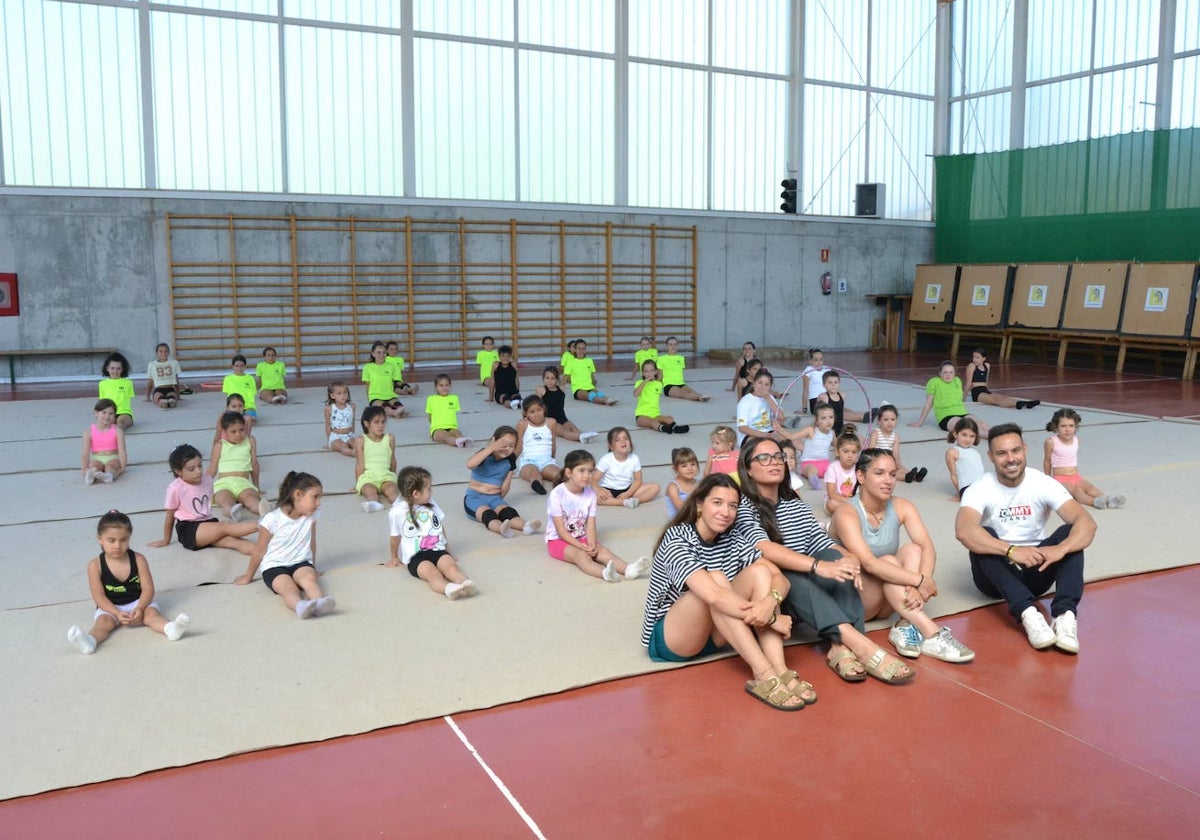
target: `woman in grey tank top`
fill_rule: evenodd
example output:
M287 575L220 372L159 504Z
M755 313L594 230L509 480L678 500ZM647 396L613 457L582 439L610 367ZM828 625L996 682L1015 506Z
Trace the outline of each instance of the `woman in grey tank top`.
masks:
M889 640L900 654L914 659L922 654L948 662L968 662L975 654L955 639L947 627L940 627L924 612L924 603L938 594L934 574L937 554L930 536L913 502L892 496L898 477L898 465L888 450L873 448L862 451L856 466L858 489L850 503L839 507L831 521L830 535L862 561L862 601L865 619L882 618L898 613L900 618L889 632ZM901 525L910 541L900 546Z

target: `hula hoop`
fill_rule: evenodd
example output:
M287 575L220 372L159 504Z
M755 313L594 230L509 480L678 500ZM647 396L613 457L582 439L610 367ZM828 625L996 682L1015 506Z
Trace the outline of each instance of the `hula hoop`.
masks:
M210 390L221 390L222 386L222 382L202 382L198 385L201 389Z
M869 396L865 387L857 377L849 371L834 367L828 369L839 374L840 377L848 377L853 380L859 388L863 395L867 405L866 415L870 417L873 409ZM777 401L781 409L784 409L784 404L792 389L795 385L803 379L803 373L792 379L784 390L781 398ZM808 406L803 406L803 410L807 410Z

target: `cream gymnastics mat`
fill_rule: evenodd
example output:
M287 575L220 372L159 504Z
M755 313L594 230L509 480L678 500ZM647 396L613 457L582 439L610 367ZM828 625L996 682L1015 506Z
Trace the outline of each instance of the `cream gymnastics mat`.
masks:
M145 549L162 532L167 453L178 443L191 442L207 454L222 397L201 392L170 413L136 403L137 423L128 438L131 471L113 486L84 487L78 471L81 432L91 420L91 399L0 403L0 487L6 505L0 513L0 704L6 711L0 732L9 759L0 770L0 799L142 773L274 746L320 740L509 702L654 670L638 640L646 581L605 585L547 557L540 536L502 540L467 520L461 508L466 452L428 443L424 417L389 423L399 443L399 463L420 463L433 471L436 498L447 512L450 547L480 589L479 597L451 604L400 569L384 569L388 543L386 515L365 515L352 495L353 460L320 449L324 389L299 389L288 406L263 408L257 434L264 488L275 488L288 468L318 474L327 490L317 545L324 588L338 600L338 611L318 620L298 622L258 580L246 588L230 583L246 567L242 556L226 550ZM1087 556L1091 580L1193 563L1189 532L1150 524L1188 521L1195 463L1172 459L1172 453L1200 452L1200 426L1084 410L1083 472L1100 487L1125 491L1131 500L1124 511L1099 511L1100 534ZM193 629L174 645L146 629L121 629L93 657L80 656L64 638L70 624L90 625L85 563L98 550L93 531L97 516L112 507L128 511L135 522L134 546L148 557L164 613L189 612ZM938 615L958 612L986 604L971 582L964 552L953 539L954 506L943 464L945 442L929 424L920 431L901 426L905 461L931 469L927 482L900 490L919 504L940 551ZM731 419L733 406L723 370L697 371L693 383L715 395L709 404L664 400L663 408L694 428L682 438L637 430L633 436L649 480L666 484L670 448L688 444L704 458L710 427ZM666 517L661 499L634 510L602 509L598 528L602 539L627 560L649 552ZM480 390L461 388L463 429L480 440L518 414L485 404ZM632 399L610 409L573 402L567 412L583 429L632 424ZM873 403L885 397L909 420L920 408L924 391L915 386L867 379ZM1010 419L1040 428L1054 407L1028 412L982 408L989 423ZM509 501L528 515L544 518L544 500L516 481ZM609 392L628 394L628 383L609 374ZM598 456L606 450L602 439L586 447ZM1027 436L1038 454L1044 432ZM423 395L406 400L411 408L423 408Z

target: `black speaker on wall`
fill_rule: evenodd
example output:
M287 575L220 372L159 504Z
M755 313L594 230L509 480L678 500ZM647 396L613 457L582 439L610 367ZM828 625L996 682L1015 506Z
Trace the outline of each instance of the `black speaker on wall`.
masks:
M861 217L880 218L883 214L885 185L881 183L856 184L855 216Z

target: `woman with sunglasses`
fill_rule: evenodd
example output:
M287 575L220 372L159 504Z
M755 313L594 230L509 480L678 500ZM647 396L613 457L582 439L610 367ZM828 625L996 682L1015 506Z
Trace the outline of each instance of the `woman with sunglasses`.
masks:
M773 440L748 438L740 450L738 471L742 494L733 536L748 544L781 569L790 585L785 604L794 617L815 629L830 645L827 664L842 680L861 683L868 674L891 685L910 681L916 672L870 640L864 633L863 606L859 594L862 584L860 560L832 541L813 517L811 508L792 491L785 458L779 443Z

